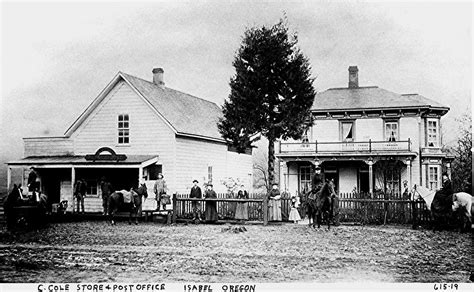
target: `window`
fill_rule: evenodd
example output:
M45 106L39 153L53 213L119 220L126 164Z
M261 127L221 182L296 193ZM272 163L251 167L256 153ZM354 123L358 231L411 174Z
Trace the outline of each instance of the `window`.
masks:
M129 139L130 134L129 129L130 131L129 122L129 115L127 114L122 114L118 116L118 144L129 144Z
M311 170L311 166L300 166L300 193L304 193L308 192L311 188L311 179L312 175Z
M86 196L97 196L98 194L98 185L97 181L91 180L86 180L87 187L86 188Z
M439 167L437 166L429 166L428 185L428 187L432 190L434 190L438 189L438 183L439 179L438 175Z
M343 121L345 122L341 122L341 133L342 141L353 141L354 139L354 123L353 121L347 122Z
M212 182L213 177L212 172L212 166L208 166L208 182Z
M428 120L427 123L427 139L428 147L438 147L438 121L436 120Z
M399 169L395 167L388 169L385 174L385 188L386 193L395 195L399 195L400 193L400 175L401 173Z
M386 121L385 124L385 140L391 142L397 141L398 139L399 134L398 133L398 122L394 121Z

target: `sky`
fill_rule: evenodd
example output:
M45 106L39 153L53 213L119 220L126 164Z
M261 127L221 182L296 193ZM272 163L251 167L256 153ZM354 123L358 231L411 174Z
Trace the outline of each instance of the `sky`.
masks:
M472 78L472 3L427 2L407 3L400 2L256 1L225 1L81 2L34 2L22 3L1 1L1 46L0 163L23 157L23 137L46 136L61 136L77 117L112 79L120 71L152 81L151 70L156 67L163 67L166 86L221 104L230 92L229 81L234 72L232 62L246 28L274 24L286 14L290 28L298 33L300 50L310 59L316 91L347 86L349 65L359 66L359 86L375 85L398 93L417 93L448 106L452 109L443 119L444 142L451 143L456 140L458 131L455 119L465 113L471 114ZM0 170L0 184L6 168L2 166Z

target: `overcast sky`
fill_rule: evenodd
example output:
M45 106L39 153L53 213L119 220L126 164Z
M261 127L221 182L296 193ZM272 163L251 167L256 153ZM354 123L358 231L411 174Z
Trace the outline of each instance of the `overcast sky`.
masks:
M61 135L119 70L151 81L153 67L164 67L166 86L213 101L220 105L230 92L228 82L233 73L232 61L246 27L274 24L286 13L291 29L297 31L301 49L311 62L313 76L317 78L314 84L318 91L333 87L347 86L349 65L359 66L359 82L360 86L375 85L399 93L418 93L451 107L443 122L448 133L447 141L455 139L455 117L465 112L471 112L472 74L472 3L375 3L296 1L287 2L281 1L217 1L118 3L109 1L101 3L16 3L2 2L1 23L1 78L2 84L0 130L0 159L18 159L23 155L22 137L53 135Z

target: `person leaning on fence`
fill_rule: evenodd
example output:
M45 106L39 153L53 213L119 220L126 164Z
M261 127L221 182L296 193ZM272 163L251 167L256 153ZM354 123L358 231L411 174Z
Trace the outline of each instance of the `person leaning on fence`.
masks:
M105 176L104 175L101 179L100 184L102 200L103 211L103 215L107 215L108 209L108 203L110 195L112 192L112 187L111 183L107 180Z
M235 219L238 220L248 220L248 202L238 202L236 207L235 214ZM247 191L245 190L243 185L242 185L237 194L237 199L249 199L249 195Z
M202 193L200 187L198 186L198 182L197 180L193 180L193 186L191 189L189 197L192 198L197 198L201 199L202 197ZM194 201L192 202L193 216L193 221L199 220L200 221L201 221L201 217L200 202L198 201Z
M275 182L275 184L273 184L272 189L269 193L268 196L268 221L282 221L281 204L281 197L279 189L278 191L278 186Z
M217 206L217 202L215 201L206 201L205 206L206 204L205 214L205 218L206 222L213 223L217 221L218 219ZM208 199L214 199L218 198L216 193L213 189L213 186L210 182L207 186L207 190L205 192L205 198Z
M170 203L169 195L167 195L167 185L165 180L163 174L159 173L158 178L155 182L153 190L155 195L155 199L157 202L157 211L161 210L160 209L160 206L162 206L164 211L166 208L166 204Z
M81 179L80 179L76 182L74 190L74 195L76 199L77 205L77 213L80 213L80 206L82 210L82 213L84 213L84 198L86 193L87 187L85 180Z

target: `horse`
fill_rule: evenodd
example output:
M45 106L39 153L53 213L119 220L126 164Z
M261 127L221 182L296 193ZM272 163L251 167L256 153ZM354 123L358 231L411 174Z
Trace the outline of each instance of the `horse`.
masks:
M425 203L427 208L430 212L432 218L433 230L437 230L437 229L441 230L443 225L447 225L449 219L450 219L452 211L452 207L450 207L451 204L445 206L434 200L435 199L436 191L434 190L432 191L424 187L415 184L412 189L413 199L416 200L423 199ZM453 197L459 193L456 193L451 196Z
M453 200L452 211L455 212L459 209L462 208L464 212L463 213L462 224L461 231L468 230L471 228L472 222L472 214L474 211L474 206L472 203L472 197L470 194L463 192L458 192L460 193L455 193L453 196ZM467 220L467 223L464 221Z
M115 221L114 218L115 214L118 210L123 211L129 211L129 225L133 214L135 218L135 224L138 224L138 220L137 215L140 210L141 212L142 201L142 197L147 198L147 187L143 182L137 189L131 188L129 192L125 190L117 191L114 192L110 195L108 203L108 213L112 225L115 225ZM131 195L131 203L124 203L124 196L128 196L126 195Z
M330 183L326 182L317 193L314 189L307 193L306 196L305 203L309 220L309 226L315 227L316 221L319 229L323 218L327 222L329 231L330 227L330 223L332 215L332 194L334 193L334 189ZM311 225L311 218L313 222Z

